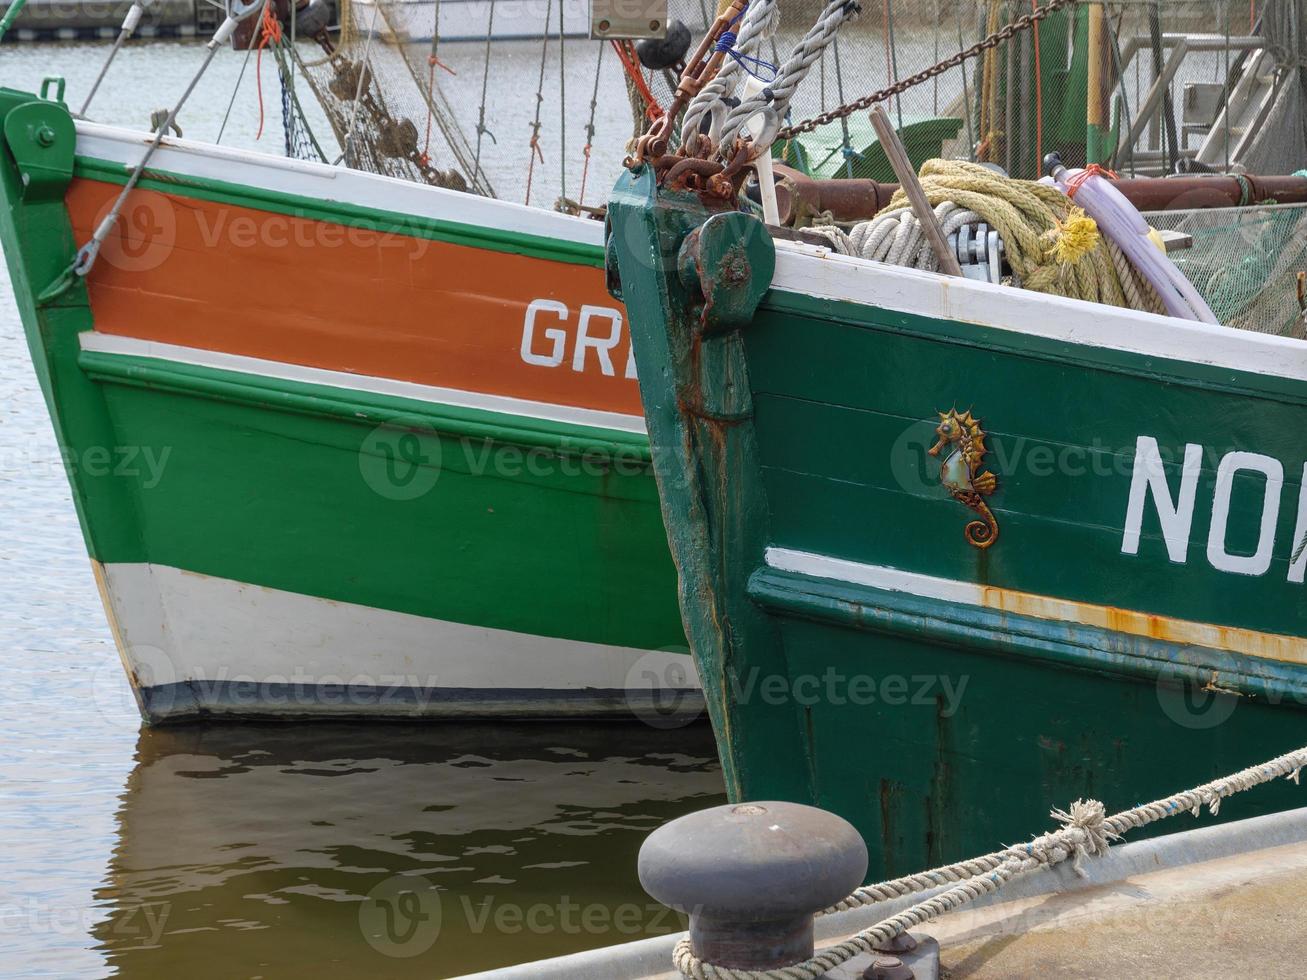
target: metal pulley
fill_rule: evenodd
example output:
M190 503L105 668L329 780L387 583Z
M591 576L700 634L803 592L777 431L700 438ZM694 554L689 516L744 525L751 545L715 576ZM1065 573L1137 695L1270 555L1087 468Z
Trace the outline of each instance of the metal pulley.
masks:
M975 225L965 224L956 232L948 236L949 248L956 254L963 276L975 280L1001 284L1003 269L1004 245L997 232L984 222Z

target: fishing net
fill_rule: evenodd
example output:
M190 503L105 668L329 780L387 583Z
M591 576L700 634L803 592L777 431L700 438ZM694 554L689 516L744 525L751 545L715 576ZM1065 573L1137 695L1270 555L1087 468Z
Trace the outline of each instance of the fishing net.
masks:
M303 76L321 106L350 167L440 186L492 195L494 191L483 173L476 172L472 148L437 77L443 68L432 26L440 4L399 0L342 0L338 8L341 33L323 58L299 60Z
M1288 173L1306 164L1304 43L1305 0L1114 0L1061 9L998 47L892 99L887 105L914 163L937 157L995 163L1016 177L1037 177L1045 155L1056 150L1071 167L1097 161L1128 175L1161 175L1182 167ZM330 55L304 65L304 74L354 167L548 206L590 195L592 203L613 180L631 138L647 121L640 83L660 105L669 103L676 81L671 72L642 70L638 85L605 43L589 40L587 0L340 0L340 37ZM863 0L863 12L828 48L791 103L789 122L800 122L938 63L1031 11L1040 0ZM816 176L894 179L864 111L781 143L784 159ZM759 76L783 61L820 12L822 0L785 0L779 27L760 52ZM717 11L714 0L670 0L668 14L699 38ZM1175 58L1180 37L1189 38L1189 52ZM1241 79L1270 79L1266 85L1240 85Z
M1297 284L1297 271L1307 269L1307 205L1272 205L1240 208L1151 212L1145 216L1153 227L1187 233L1193 237L1193 248L1171 253L1171 258L1194 284L1222 323L1236 328L1271 334L1301 336Z
M998 164L1015 177L1034 178L1041 174L1043 156L1056 150L1070 167L1096 161L1131 176L1161 175L1200 161L1197 168L1285 174L1307 164L1303 121L1305 0L1116 0L1102 4L1081 3L1059 11L982 55L890 100L885 107L901 132L914 164L934 156ZM806 119L938 63L1032 11L1041 0L865 0L861 17L843 30L792 102L793 121ZM805 163L819 176L858 176L892 180L864 111L800 137L787 151L791 163ZM807 26L817 5L811 0L788 4L775 47L783 55ZM1164 70L1171 78L1152 100L1150 94ZM1270 80L1268 85L1239 84L1245 75ZM1187 53L1177 43L1186 37Z

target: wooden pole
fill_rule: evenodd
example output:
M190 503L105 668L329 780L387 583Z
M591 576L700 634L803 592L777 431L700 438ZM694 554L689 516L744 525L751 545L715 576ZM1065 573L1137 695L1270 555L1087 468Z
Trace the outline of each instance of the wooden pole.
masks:
M945 235L926 197L925 192L911 163L906 150L882 106L878 105L871 110L871 122L877 133L881 145L936 255L942 273L961 278L962 272L956 256L949 248Z

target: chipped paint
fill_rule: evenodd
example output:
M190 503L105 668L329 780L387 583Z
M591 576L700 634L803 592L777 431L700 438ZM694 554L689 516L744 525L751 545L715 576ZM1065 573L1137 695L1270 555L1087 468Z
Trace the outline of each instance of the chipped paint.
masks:
M1112 630L1119 633L1236 653L1251 657L1293 664L1307 664L1307 638L1185 620L1144 612L1053 597L993 586L940 578L881 566L875 566L785 549L769 548L765 558L771 568L947 601L1036 618Z

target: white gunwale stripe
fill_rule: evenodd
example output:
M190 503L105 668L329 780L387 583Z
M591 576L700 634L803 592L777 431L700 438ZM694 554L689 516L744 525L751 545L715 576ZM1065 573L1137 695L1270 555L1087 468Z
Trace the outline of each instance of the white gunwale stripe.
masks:
M838 255L816 246L778 242L774 289L815 298L847 302L938 319L969 323L1019 335L1036 336L1089 348L1099 348L1307 382L1307 342L1112 307L927 272L888 266L859 258Z
M1307 665L1307 639L1246 629L1181 620L1168 617L960 581L783 548L769 547L764 554L768 568L974 607L1118 631L1124 633L1217 649L1257 658Z
M976 324L1020 335L1036 336L1086 347L1114 350L1307 382L1307 342L1204 324L875 263L804 243L779 241L773 288L820 299L838 300L939 319ZM170 137L162 142L151 169L265 190L442 220L473 227L487 227L602 248L603 226L592 220L349 169ZM78 154L133 166L140 159L150 135L78 120Z
M87 331L78 335L82 351L112 355L138 357L216 369L264 378L318 385L332 388L405 398L434 404L489 411L538 421L558 423L643 435L646 431L643 417L599 410L537 402L512 397L433 386L379 377L360 375L202 349Z
M163 140L151 162L150 171L161 171L285 194L452 222L476 228L489 227L602 248L603 230L602 223L549 210L325 164L172 137ZM76 122L78 155L135 167L153 135L80 120Z

